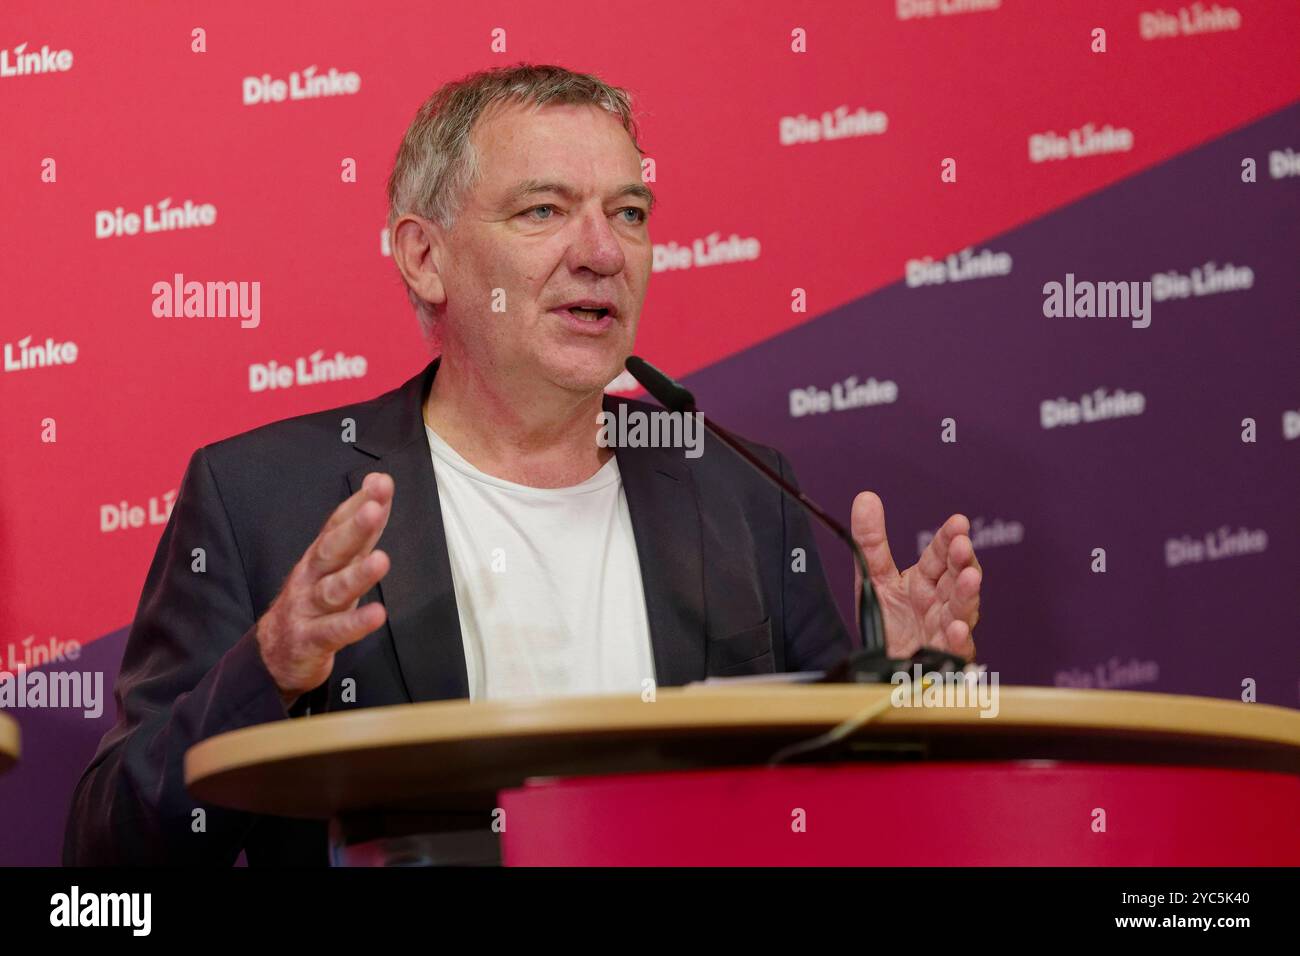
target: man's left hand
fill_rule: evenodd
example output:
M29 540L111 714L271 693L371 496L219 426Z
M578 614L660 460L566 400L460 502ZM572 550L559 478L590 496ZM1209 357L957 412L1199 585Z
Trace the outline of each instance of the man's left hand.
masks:
M915 565L900 573L892 557L886 535L884 510L880 497L869 491L858 494L851 509L851 533L862 550L880 603L889 655L904 659L923 647L946 651L971 661L976 653L972 633L978 619L982 571L969 536L970 522L964 515L954 514L946 520ZM861 571L855 573L856 594L861 595Z

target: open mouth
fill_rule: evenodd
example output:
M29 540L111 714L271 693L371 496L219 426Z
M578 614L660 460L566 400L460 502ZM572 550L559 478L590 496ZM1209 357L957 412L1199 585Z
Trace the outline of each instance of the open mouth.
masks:
M568 312L576 318L583 321L590 322L596 322L602 319L611 312L608 308L590 308L571 306L564 310Z

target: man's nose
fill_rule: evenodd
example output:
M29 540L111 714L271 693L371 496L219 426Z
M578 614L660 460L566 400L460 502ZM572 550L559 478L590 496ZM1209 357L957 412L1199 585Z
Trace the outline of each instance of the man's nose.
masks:
M622 271L625 266L625 256L623 247L611 223L602 209L584 211L573 224L576 231L569 249L569 265L572 270L587 268L601 275L613 275Z

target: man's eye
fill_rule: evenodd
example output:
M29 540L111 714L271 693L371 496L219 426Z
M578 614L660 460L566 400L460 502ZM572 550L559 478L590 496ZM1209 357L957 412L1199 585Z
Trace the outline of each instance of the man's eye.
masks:
M552 217L550 214L554 212L554 206L543 204L531 208L525 211L524 215L532 217L539 221L545 221ZM545 215L541 215L542 212L548 213Z
M632 217L624 220L630 224L643 224L646 220L647 216L645 211L637 207L627 207L618 211L620 215L631 213Z

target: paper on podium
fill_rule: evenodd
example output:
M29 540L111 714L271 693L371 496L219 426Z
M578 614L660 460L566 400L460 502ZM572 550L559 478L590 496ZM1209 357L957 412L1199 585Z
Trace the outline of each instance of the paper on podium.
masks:
M730 677L713 677L687 684L684 689L737 685L811 683L821 680L825 675L825 671L814 671L810 672L792 672L746 675Z

